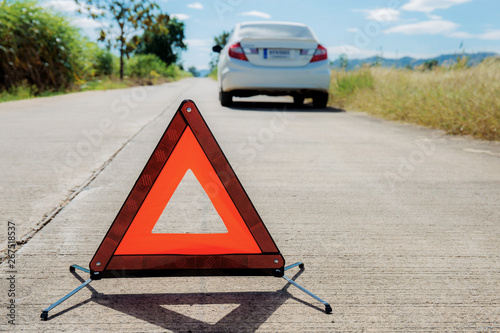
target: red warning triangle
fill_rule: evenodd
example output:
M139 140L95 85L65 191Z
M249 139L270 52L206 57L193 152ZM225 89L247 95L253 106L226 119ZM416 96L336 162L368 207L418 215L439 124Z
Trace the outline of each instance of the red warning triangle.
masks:
M282 276L285 262L277 247L193 101L184 100L178 109L90 263L91 275L94 279L110 277L151 276L230 275L269 275ZM152 233L153 229L179 184L188 170L192 171L198 181L203 188L227 229L226 233L191 234L169 233Z

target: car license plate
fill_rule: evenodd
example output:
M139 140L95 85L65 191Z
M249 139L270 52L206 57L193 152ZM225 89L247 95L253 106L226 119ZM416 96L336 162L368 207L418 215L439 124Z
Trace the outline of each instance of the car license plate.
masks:
M291 57L291 53L289 49L264 49L264 59L290 59Z

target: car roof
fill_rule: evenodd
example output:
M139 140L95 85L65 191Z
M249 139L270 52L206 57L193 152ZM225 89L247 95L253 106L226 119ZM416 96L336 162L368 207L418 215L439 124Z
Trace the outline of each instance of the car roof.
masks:
M239 24L243 26L246 25L260 25L260 24L264 25L268 25L272 24L277 25L294 25L299 26L306 27L308 26L303 23L294 22L276 21L250 21L246 22L240 22Z
M249 25L273 25L292 26L296 26L307 27L308 29L308 26L302 23L293 22L277 21L249 21L247 22L241 22L236 25L238 27L243 27Z
M304 38L318 40L311 28L305 24L301 23L294 22L274 21L249 21L247 22L243 22L236 24L235 28L234 28L233 32L235 36L241 36L242 30L248 27L272 27L270 26L277 27L282 27L286 29L287 27L291 29L297 28L301 28L305 30L309 36Z

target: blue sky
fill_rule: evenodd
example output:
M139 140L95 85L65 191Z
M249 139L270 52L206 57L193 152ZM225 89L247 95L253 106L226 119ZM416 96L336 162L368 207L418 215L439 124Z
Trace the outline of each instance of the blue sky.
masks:
M311 27L323 45L328 48L330 60L334 60L344 53L350 58L363 58L378 54L388 58L408 56L419 58L430 58L438 55L458 52L462 42L466 52L490 51L500 53L500 1L496 0L356 0L350 1L328 0L191 0L157 0L163 11L183 21L186 27L185 31L188 50L182 53L182 61L185 68L192 66L202 69L208 68L214 36L219 34L224 30L231 30L236 23L246 21L290 21L304 23ZM44 0L45 5L53 7L73 18L72 22L92 38L96 38L96 23L82 16L75 16L74 12L76 7L73 0Z

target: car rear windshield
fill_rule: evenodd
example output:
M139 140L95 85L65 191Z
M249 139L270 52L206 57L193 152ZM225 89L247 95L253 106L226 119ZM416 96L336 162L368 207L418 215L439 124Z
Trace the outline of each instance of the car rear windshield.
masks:
M259 24L242 26L239 33L241 37L246 38L300 38L315 39L309 28L304 26L290 25L261 24Z

